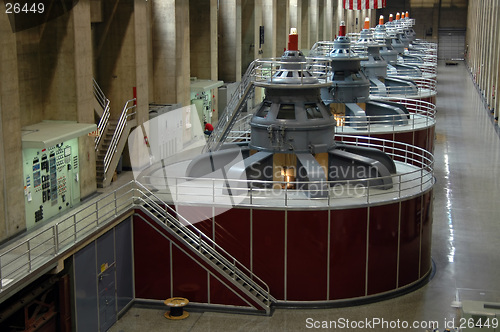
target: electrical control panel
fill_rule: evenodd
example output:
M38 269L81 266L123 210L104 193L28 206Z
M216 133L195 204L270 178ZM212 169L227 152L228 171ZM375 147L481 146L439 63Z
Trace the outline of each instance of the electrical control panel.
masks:
M201 122L206 121L210 123L212 119L212 95L208 92L203 91L201 92L191 92L191 103L195 105L197 109L198 113L198 117Z
M26 213L26 227L29 229L58 214L72 207L79 202L80 198L79 171L78 138L75 138L51 147L42 149L30 148L23 149L23 159L24 189Z

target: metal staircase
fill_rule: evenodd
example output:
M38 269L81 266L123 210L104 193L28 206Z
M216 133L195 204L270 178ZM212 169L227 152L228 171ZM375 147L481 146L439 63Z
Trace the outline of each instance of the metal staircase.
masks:
M126 102L119 119L110 119L110 101L101 89L95 79L93 79L93 89L96 103L94 107L95 112L101 117L97 126L98 133L95 139L96 163L96 172L97 186L101 188L106 187L111 183L112 175L118 164L119 160L127 141L130 130L138 124L135 118L135 112L132 110L136 107L135 98Z
M177 214L170 206L157 197L145 187L142 184L135 182L141 195L135 195L140 201L135 204L154 221L188 248L200 259L213 269L217 271L238 290L239 295L245 302L259 310L264 310L267 315L271 315L273 309L272 305L278 301L271 294L268 285L245 266L228 253L221 247L197 228L192 228L185 226L190 224L190 222Z
M245 107L247 101L252 94L251 92L254 88L253 81L253 74L255 69L256 61L253 61L248 67L244 75L235 92L231 97L225 109L223 114L219 117L219 121L216 127L210 136L205 147L205 151L214 151L219 149L227 137L233 125Z
M112 176L119 162L122 153L127 141L131 129L137 125L137 121L135 119L135 99L131 99L126 102L119 119L117 120L107 120L108 123L102 133L102 137L96 147L96 172L97 186L101 188L106 187L111 183Z

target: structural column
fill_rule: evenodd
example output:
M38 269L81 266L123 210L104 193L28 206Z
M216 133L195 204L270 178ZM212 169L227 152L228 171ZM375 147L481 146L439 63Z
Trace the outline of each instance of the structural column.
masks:
M290 28L295 28L297 29L298 37L298 48L302 50L302 39L303 41L302 30L301 22L302 20L301 16L302 6L302 1L300 0L290 0L289 3L289 20Z
M148 19L148 6L150 6L150 2L140 1L136 0L134 4L134 37L135 51L134 55L135 59L135 91L137 100L136 103L136 118L139 124L143 123L149 119L149 83L148 70L149 66L148 49L149 20Z
M248 67L249 64L258 56L259 44L259 26L262 24L261 19L257 24L257 5L255 0L247 0L242 2L242 12L245 14L241 16L242 34L242 45L241 49L242 51L241 55L242 59L241 63L242 67L241 70L243 74Z
M220 38L218 48L219 60L218 58L219 79L228 82L233 82L240 81L242 76L241 67L242 51L241 4L241 0L219 0L219 24L218 29Z
M81 123L95 123L93 104L94 99L91 82L93 77L92 68L92 49L90 24L91 20L90 15L90 1L84 0L79 2L71 11L73 43L72 47L74 50L73 55L74 57L73 62L69 68L65 68L68 72L74 67L74 85L75 93L74 106L76 110L76 120ZM85 197L96 191L96 172L95 161L94 138L86 136L79 137L80 189L80 193L81 197Z
M338 32L340 24L341 21L345 21L345 11L343 8L343 2L339 0L335 1L337 2L335 17L333 24L334 24L334 39L338 34Z
M263 1L266 1L264 0L255 0L254 3L254 46L255 44L254 51L254 59L261 58L262 58L263 51L262 49L263 45L260 44L261 40L260 35L260 27L263 26Z
M310 3L311 0L297 0L299 5L300 10L298 14L300 15L300 24L301 28L299 38L301 49L306 49L310 48L310 40L309 36L310 32Z
M173 0L169 1L152 1L152 22L153 76L154 102L159 103L180 103L184 106L190 105L190 72L189 17L189 2L182 0Z
M310 49L319 39L319 31L320 27L319 20L319 0L309 0L309 28L308 41L305 48Z
M277 0L264 0L262 3L262 14L264 30L264 34L263 55L264 58L276 57L278 55L277 48Z
M217 46L217 0L206 1L202 0L189 0L190 5L189 9L190 21L190 75L199 79L214 80L218 79Z
M94 55L96 64L96 69L95 78L110 102L111 119L118 119L127 100L133 99L136 81L135 47L134 32L135 28L134 23L134 0L121 0L117 1L101 1L103 22L95 25Z
M254 59L259 59L263 57L263 51L262 47L265 46L260 44L260 27L263 26L263 1L267 0L255 0L254 5L254 46L255 44L254 53ZM254 92L253 104L255 105L259 103L263 100L264 96L264 89L260 87L255 87Z
M334 32L334 27L333 23L334 19L334 16L333 11L334 13L333 5L334 1L332 0L325 0L324 11L324 15L323 36L322 40L333 40Z
M0 56L0 77L4 78L0 82L0 241L4 240L25 229L25 216L23 188L21 129L20 97L19 93L17 48L16 43L16 35L12 32L7 15L3 10L0 14Z
M494 116L497 121L497 125L500 125L499 120L498 122L500 112L499 107L500 109L500 95L499 97L500 89L500 32L497 31L500 27L500 24L498 20L500 19L500 4L496 3L495 6L495 25L494 29L497 30L495 42L494 41L495 49L495 62L496 68L495 73L496 71L495 87L493 91L494 95L493 106L494 104Z
M276 1L276 38L277 48L275 57L278 57L282 55L283 51L287 48L288 42L288 36L290 32L289 3L288 1Z

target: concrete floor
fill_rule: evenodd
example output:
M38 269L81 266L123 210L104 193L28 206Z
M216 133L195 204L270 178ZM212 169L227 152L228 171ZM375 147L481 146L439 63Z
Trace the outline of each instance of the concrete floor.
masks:
M329 309L299 309L293 310L277 309L271 317L205 312L191 312L187 319L180 321L167 320L163 315L165 310L132 307L109 331L113 332L150 331L308 331L317 327L333 331L399 331L403 330L424 331L434 322L434 327L442 331L447 327L460 325L460 310L453 307L454 301L471 300L500 301L500 257L497 244L500 231L500 207L496 201L500 195L500 140L488 113L485 109L463 63L456 66L446 66L441 62L438 69L437 124L437 139L435 153L435 171L436 181L435 190L432 256L436 267L435 274L428 284L409 294L376 303L352 307ZM411 326L420 327L404 329L405 321ZM349 326L344 328L340 325L349 321ZM337 329L332 324L337 322Z

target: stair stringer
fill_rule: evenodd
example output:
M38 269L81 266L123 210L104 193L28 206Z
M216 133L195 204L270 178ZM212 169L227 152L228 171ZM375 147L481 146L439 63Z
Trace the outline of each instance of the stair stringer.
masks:
M119 141L114 154L111 160L110 165L106 173L102 182L102 187L104 188L109 186L112 180L113 174L117 167L124 148L126 146L130 132L137 126L137 120L133 119L127 121Z

